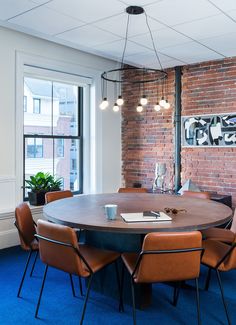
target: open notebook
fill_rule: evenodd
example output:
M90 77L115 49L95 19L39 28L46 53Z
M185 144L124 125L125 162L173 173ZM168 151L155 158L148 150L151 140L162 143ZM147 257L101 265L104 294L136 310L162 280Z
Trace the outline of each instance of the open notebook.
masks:
M163 212L156 212L155 210L155 214L150 211L144 211L146 212L136 213L121 213L121 216L125 222L129 223L136 222L156 222L171 221L172 219L172 218Z

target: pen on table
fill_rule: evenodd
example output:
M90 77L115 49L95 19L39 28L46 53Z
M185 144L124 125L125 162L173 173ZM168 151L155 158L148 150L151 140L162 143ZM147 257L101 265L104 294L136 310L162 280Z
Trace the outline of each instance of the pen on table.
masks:
M159 212L156 212L151 210L150 212L156 216L156 218L160 217L160 216Z

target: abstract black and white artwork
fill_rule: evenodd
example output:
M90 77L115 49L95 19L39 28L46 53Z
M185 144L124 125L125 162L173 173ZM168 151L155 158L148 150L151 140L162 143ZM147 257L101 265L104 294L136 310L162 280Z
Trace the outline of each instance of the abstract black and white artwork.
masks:
M220 146L236 146L236 113L229 114L209 115L196 116L182 117L182 146Z

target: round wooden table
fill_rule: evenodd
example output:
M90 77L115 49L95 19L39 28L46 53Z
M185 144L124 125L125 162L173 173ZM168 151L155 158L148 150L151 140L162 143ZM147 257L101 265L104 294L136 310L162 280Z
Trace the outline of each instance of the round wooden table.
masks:
M196 199L178 196L162 194L118 193L112 194L81 195L76 197L59 200L45 205L43 210L45 216L48 220L75 228L80 228L84 229L85 243L101 248L115 250L121 252L140 251L142 246L143 238L146 233L156 231L178 231L199 230L222 224L230 220L233 211L227 206L211 200ZM155 222L125 223L119 214L123 213L140 212L152 210L159 211L163 211L166 208L184 209L187 211L176 214L170 214L172 218L171 222ZM99 291L109 296L114 294L113 285L115 280L113 269L111 268L100 275L96 273L94 289ZM135 286L136 304L138 308L144 308L150 305L152 294L152 288L151 284L140 284ZM104 211L104 204L118 204L118 212L116 220L111 221L107 220ZM125 290L124 301L131 304L131 298L129 295L129 290ZM129 285L129 280L126 274L125 281L125 286Z
M223 224L230 220L232 215L232 211L228 206L209 200L198 199L180 196L162 194L118 193L106 194L82 195L76 197L59 200L46 205L43 210L46 218L53 222L63 224L75 228L80 228L89 230L135 234L144 234L153 231L182 231L199 230ZM172 222L156 222L128 223L124 222L120 215L121 213L142 212L147 210L164 211L164 208L186 209L186 211L175 214L169 214L172 218ZM104 204L118 204L118 214L116 219L111 221L106 219L104 212Z

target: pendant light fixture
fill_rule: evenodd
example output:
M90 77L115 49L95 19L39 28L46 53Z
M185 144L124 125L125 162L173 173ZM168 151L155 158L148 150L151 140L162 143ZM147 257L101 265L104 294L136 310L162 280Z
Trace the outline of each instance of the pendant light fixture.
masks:
M154 110L158 112L163 108L168 109L170 105L164 95L165 80L167 77L167 72L163 70L163 68L154 43L153 37L148 21L148 17L145 11L142 7L136 6L130 6L126 8L126 13L128 14L126 27L124 48L120 64L120 68L104 71L101 75L102 99L100 106L102 110L106 109L109 105L107 98L107 83L113 84L115 102L113 106L113 111L118 112L121 106L125 103L126 99L122 97L121 89L121 85L124 84L139 85L139 92L140 98L137 98L137 104L136 108L137 112L141 113L149 101L147 95L146 97L145 91L147 88L147 84L156 83L157 90L161 82L162 91L161 98L158 99L158 95L157 93L156 105L153 106ZM130 16L139 15L144 13L145 17L146 23L150 36L152 43L153 49L157 62L161 69L157 69L146 67L140 67L128 66L124 64L125 54L126 49L127 45L129 28Z

